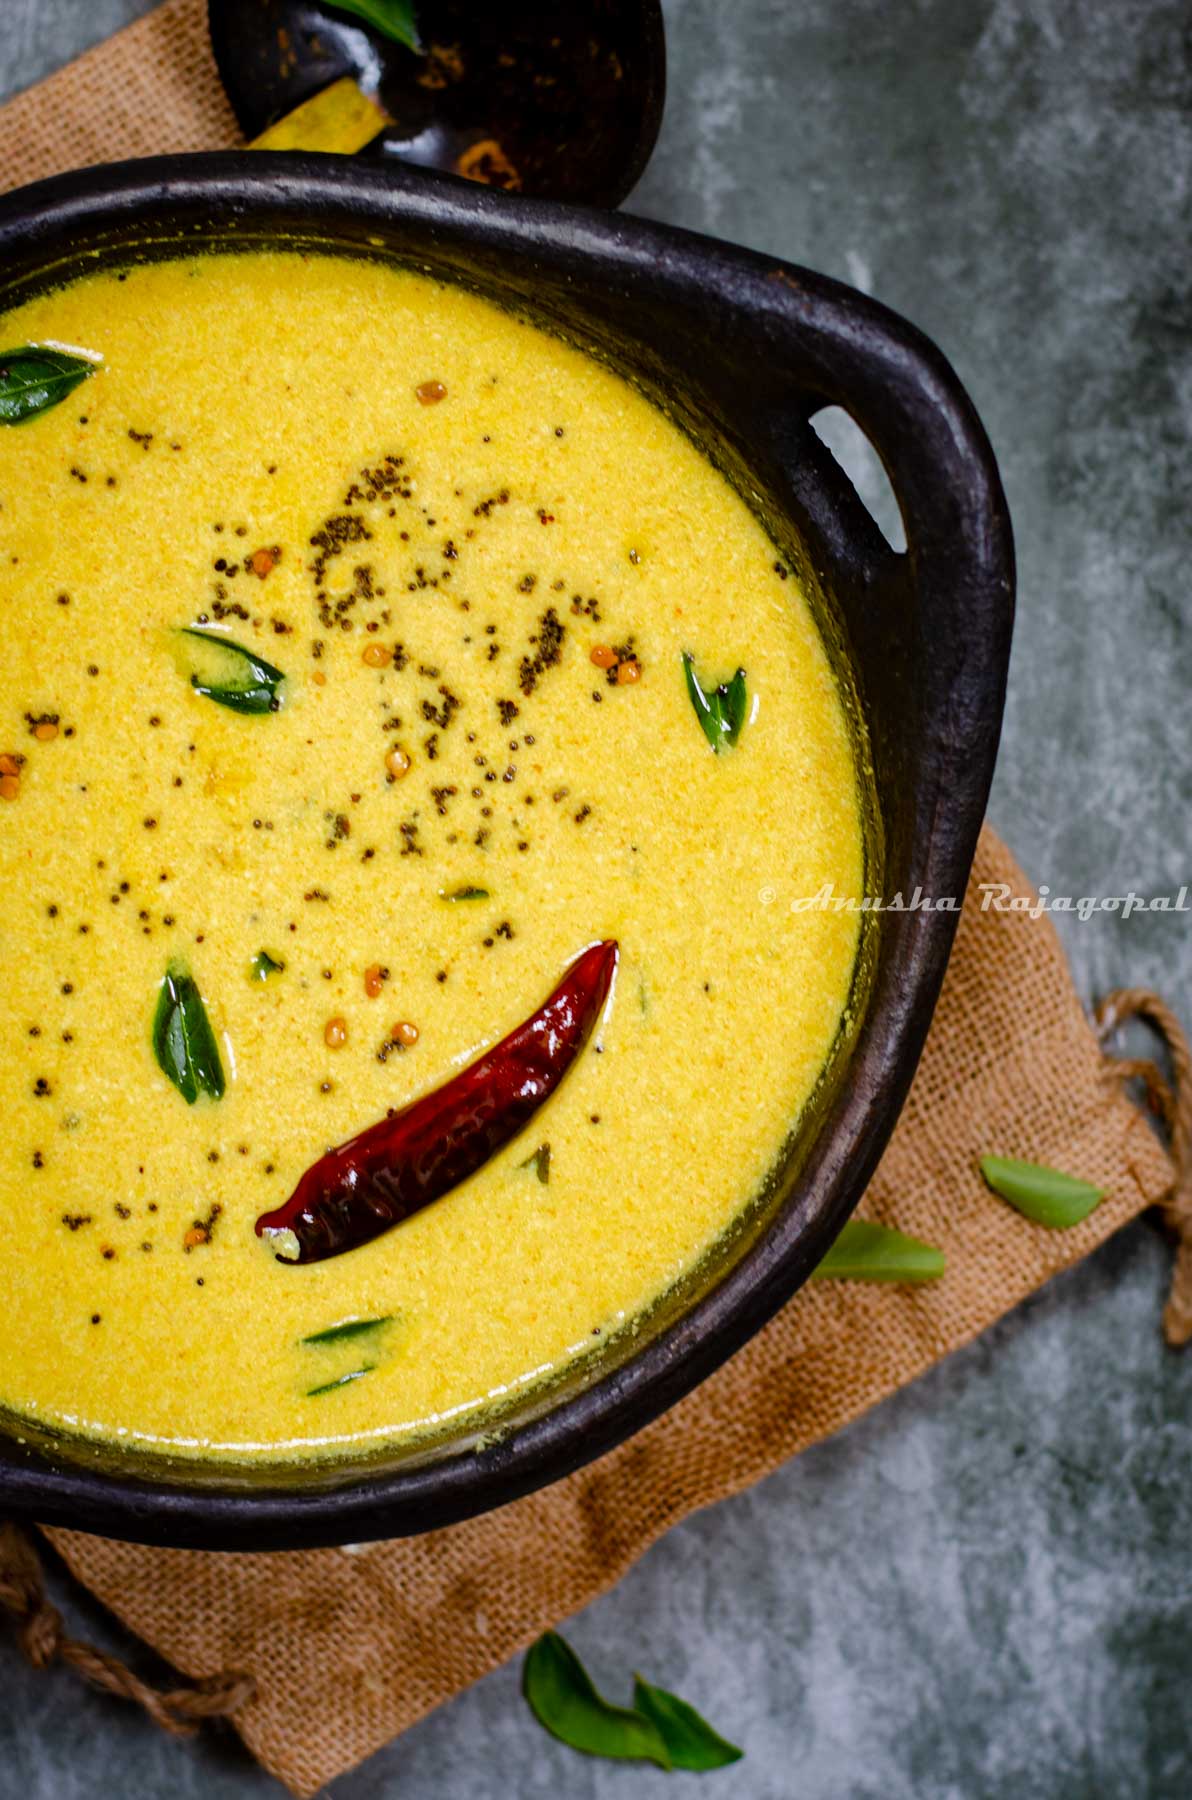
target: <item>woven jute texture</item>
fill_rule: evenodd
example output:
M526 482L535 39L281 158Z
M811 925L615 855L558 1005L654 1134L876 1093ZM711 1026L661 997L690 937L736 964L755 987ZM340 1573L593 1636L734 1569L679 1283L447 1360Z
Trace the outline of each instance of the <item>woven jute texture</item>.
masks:
M940 1284L921 1290L822 1284L803 1290L759 1337L671 1413L589 1468L498 1513L437 1533L364 1551L222 1556L130 1546L57 1530L47 1534L73 1571L111 1610L179 1670L205 1687L155 1707L164 1722L226 1709L228 1694L255 1693L233 1716L252 1752L299 1796L317 1789L617 1581L652 1541L691 1511L746 1488L801 1449L832 1432L967 1340L1170 1188L1173 1172L1165 1153L1106 1065L1074 991L1049 921L983 909L971 888L941 1003L907 1108L861 1210L942 1246L949 1268ZM12 187L81 165L158 152L227 147L237 136L206 42L203 0L173 0L0 111L0 187ZM989 1150L1055 1164L1103 1185L1108 1197L1078 1230L1054 1234L1030 1225L983 1189L974 1165ZM45 1625L42 1662L56 1649L52 1615L36 1607L37 1577L17 1549L10 1583L32 1625ZM1006 882L1020 895L1030 891L1006 850L988 830L982 840L973 882ZM115 1665L101 1684L145 1703L137 1678ZM66 1660L88 1667L80 1647L65 1644Z
M75 1573L125 1622L190 1677L243 1671L256 1678L257 1695L234 1719L258 1758L299 1795L309 1794L615 1583L652 1542L687 1513L746 1488L806 1446L826 1436L968 1340L1059 1270L1085 1254L1172 1185L1172 1165L1138 1109L1124 1097L1082 1011L1049 920L981 909L981 893L970 886L946 983L908 1104L860 1210L943 1247L948 1267L942 1282L922 1290L819 1283L799 1293L764 1332L669 1414L586 1470L496 1513L430 1535L366 1550L225 1556L124 1545L57 1530L48 1534ZM1105 1187L1108 1196L1081 1227L1056 1233L1031 1225L983 1188L975 1164L990 1151L1027 1157L1072 1171ZM1030 892L1008 851L986 830L972 881L1008 883L1017 895Z
M166 4L0 108L0 191L80 167L139 156L232 147L240 141L236 122L219 80L207 37L205 0L168 0Z

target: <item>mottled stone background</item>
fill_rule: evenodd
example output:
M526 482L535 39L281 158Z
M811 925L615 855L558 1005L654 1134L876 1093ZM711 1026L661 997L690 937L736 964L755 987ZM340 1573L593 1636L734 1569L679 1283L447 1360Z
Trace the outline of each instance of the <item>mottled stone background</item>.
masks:
M669 108L659 148L631 209L722 235L841 276L904 311L941 343L976 398L1001 461L1020 548L1020 616L993 817L1034 878L1058 893L1172 892L1192 875L1192 621L1188 601L1189 250L1192 94L1184 5L1164 0L671 0ZM1155 1228L1141 1223L915 1387L740 1499L677 1529L570 1633L608 1688L625 1689L634 1666L699 1702L749 1753L733 1771L703 1778L709 1792L746 1800L1178 1800L1192 1794L1192 1361L1163 1351L1156 1326L1169 1259ZM65 1675L37 1676L0 1640L0 1792L4 1797L251 1800L279 1791L230 1740L167 1741L130 1710L81 1693ZM544 1737L526 1715L513 1667L496 1674L333 1788L335 1800L650 1799L694 1780L587 1762ZM1064 934L1084 994L1123 982L1156 984L1191 1018L1192 934L1186 916L1069 921ZM0 0L0 92L20 88L145 9L148 0ZM93 1609L70 1602L72 1619L110 1644L122 1639ZM880 483L861 459L858 478L882 517Z

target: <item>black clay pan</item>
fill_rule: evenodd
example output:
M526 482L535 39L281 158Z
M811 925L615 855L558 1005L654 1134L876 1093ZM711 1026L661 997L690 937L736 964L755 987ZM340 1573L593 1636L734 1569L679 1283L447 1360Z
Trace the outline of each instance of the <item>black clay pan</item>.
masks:
M349 12L318 0L208 0L208 25L219 73L244 134L250 140L333 81L348 74L387 111L390 121L363 153L456 174L477 156L495 182L540 197L615 207L630 192L646 165L661 122L665 89L665 41L659 0L591 0L561 7L556 0L506 0L499 7L470 0L421 0L416 10L423 52L419 55Z
M820 584L822 622L846 688L854 691L874 775L870 892L962 896L994 767L1014 606L1011 531L992 453L972 407L945 359L915 329L871 300L812 272L646 222L502 193L366 160L241 155L151 160L64 177L0 200L0 306L84 268L185 249L301 243L363 255L388 254L465 283L594 349L666 405L751 500L785 554ZM872 916L851 1028L765 1202L695 1282L671 1298L633 1339L607 1344L596 1360L507 1416L488 1439L451 1440L334 1467L274 1468L246 1473L142 1460L72 1444L0 1435L0 1511L134 1539L216 1548L291 1547L417 1533L504 1503L598 1456L674 1403L757 1331L805 1279L861 1195L906 1095L945 969L956 916L920 909ZM908 550L892 552L808 421L824 405L845 407L878 449L900 504Z

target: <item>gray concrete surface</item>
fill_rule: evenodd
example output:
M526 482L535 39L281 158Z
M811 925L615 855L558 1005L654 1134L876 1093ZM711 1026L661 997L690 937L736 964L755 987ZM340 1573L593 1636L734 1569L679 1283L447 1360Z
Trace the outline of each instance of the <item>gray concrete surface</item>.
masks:
M671 94L663 137L631 209L717 233L850 279L908 314L940 342L975 395L1001 460L1019 543L1021 612L993 816L1034 878L1063 893L1173 892L1192 877L1187 441L1192 388L1188 301L1192 75L1179 0L671 0ZM569 1635L612 1689L636 1666L699 1703L749 1754L705 1785L737 1800L1181 1800L1192 1791L1192 1365L1163 1351L1156 1326L1169 1259L1156 1229L1141 1223L913 1388L741 1498L674 1530L617 1589L574 1622ZM281 1791L228 1739L168 1742L128 1710L27 1670L0 1636L0 1796L64 1800L105 1791L133 1800L251 1800ZM565 1793L573 1800L650 1800L694 1780L584 1761L542 1736L523 1709L513 1667L493 1676L331 1789L336 1800L503 1800ZM1192 938L1185 915L1062 921L1081 991L1134 982L1158 984L1189 1015ZM0 0L0 90L16 90L142 10L146 0ZM59 1583L73 1622L124 1649L122 1634ZM881 510L880 486L859 459L859 477Z

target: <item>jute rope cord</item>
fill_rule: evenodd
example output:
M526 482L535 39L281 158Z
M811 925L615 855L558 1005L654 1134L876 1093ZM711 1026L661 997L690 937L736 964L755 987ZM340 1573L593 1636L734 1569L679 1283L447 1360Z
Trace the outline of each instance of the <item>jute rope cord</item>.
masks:
M1162 1317L1167 1343L1180 1348L1192 1340L1192 1049L1176 1015L1160 997L1145 988L1127 988L1111 991L1095 1010L1097 1038L1103 1045L1131 1019L1138 1018L1148 1024L1164 1044L1171 1064L1172 1078L1170 1084L1152 1060L1106 1056L1105 1065L1109 1077L1124 1082L1138 1079L1144 1083L1150 1104L1167 1128L1174 1173L1171 1187L1160 1203L1161 1214L1176 1240L1176 1255L1169 1297Z
M256 1697L256 1684L250 1676L228 1672L165 1691L152 1687L113 1655L67 1635L61 1615L46 1595L42 1566L29 1534L14 1522L0 1524L0 1609L11 1617L20 1646L31 1665L42 1670L59 1660L101 1691L136 1703L164 1730L179 1737L194 1733L203 1720L234 1715ZM1141 1081L1150 1105L1168 1131L1174 1172L1171 1186L1159 1205L1177 1244L1175 1270L1163 1320L1165 1338L1173 1347L1192 1342L1192 1049L1174 1013L1158 996L1145 989L1121 989L1108 994L1095 1011L1096 1034L1102 1046L1131 1019L1142 1019L1156 1032L1166 1048L1173 1074L1170 1083L1154 1060L1104 1055L1106 1078L1125 1083Z
M0 1525L0 1607L13 1618L18 1642L30 1664L41 1670L60 1660L97 1689L140 1705L158 1726L175 1737L194 1734L202 1720L234 1714L255 1696L255 1683L248 1677L230 1672L164 1692L151 1686L113 1655L67 1635L61 1615L47 1597L40 1559L27 1532L12 1522Z

